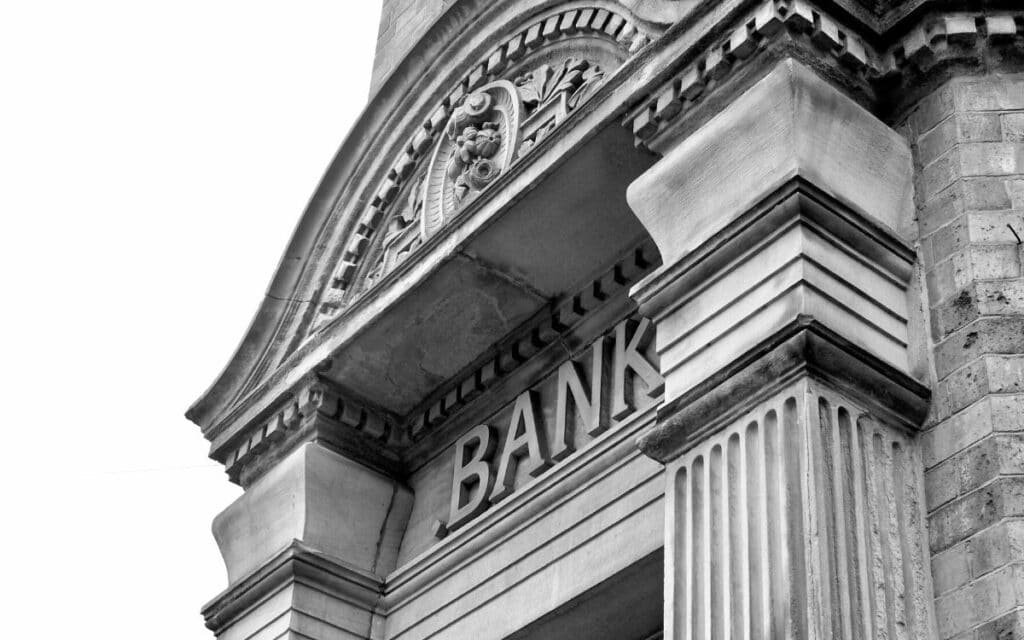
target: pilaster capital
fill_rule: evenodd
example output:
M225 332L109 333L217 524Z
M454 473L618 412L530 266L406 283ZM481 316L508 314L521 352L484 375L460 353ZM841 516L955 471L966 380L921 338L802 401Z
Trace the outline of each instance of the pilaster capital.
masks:
M913 273L914 251L895 231L913 210L910 150L900 136L803 65L787 59L699 130L666 151L664 157L630 186L627 199L654 239L663 258L663 265L631 289L631 294L657 326L657 348L666 394L657 425L639 441L646 454L666 463L786 383L807 374L845 389L896 424L915 427L926 414L928 390L913 378L907 350L907 289Z

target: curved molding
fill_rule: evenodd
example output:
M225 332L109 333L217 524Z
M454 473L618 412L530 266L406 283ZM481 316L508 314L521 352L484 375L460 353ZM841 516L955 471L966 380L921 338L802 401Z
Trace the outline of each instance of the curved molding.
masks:
M443 98L409 141L380 182L361 216L354 233L347 240L340 259L321 295L312 328L313 332L333 316L351 300L362 264L382 223L400 199L403 190L416 173L419 162L435 148L433 156L444 161L452 141L445 139L450 120L469 95L479 93L484 84L502 81L507 71L559 41L584 37L609 41L622 50L622 60L639 50L650 40L650 34L626 14L595 6L574 6L544 13L526 22L488 54ZM437 229L439 212L431 210L430 192L441 188L439 179L431 168L425 195L424 236L432 235ZM515 145L507 145L505 151L515 153ZM452 209L450 201L440 206ZM509 155L506 166L512 162Z
M306 338L310 326L333 316L319 311L337 308L389 207L416 165L431 151L453 108L465 94L497 78L511 64L561 39L593 36L614 44L625 56L640 49L657 34L657 24L635 16L618 2L608 0L574 1L534 0L511 7L504 3L465 1L455 4L435 23L374 95L332 161L301 218L249 329L224 370L185 415L207 431Z

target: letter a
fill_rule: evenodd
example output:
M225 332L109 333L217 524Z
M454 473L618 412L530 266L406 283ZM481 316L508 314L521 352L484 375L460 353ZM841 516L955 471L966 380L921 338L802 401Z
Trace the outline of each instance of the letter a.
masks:
M447 529L453 530L484 510L487 505L485 498L491 487L492 478L488 462L494 450L495 440L492 428L484 423L472 429L460 438L455 444L454 474L451 494L450 515ZM462 505L464 490L477 485L476 491L472 493L466 503ZM472 457L467 460L468 451L473 448Z
M526 453L529 458L528 474L536 476L543 472L550 464L543 451L543 434L538 431L535 407L536 391L526 391L518 396L515 403L509 428L502 451L494 488L490 496L490 502L497 502L514 491L514 480L518 459ZM523 430L520 434L520 424Z
M613 418L618 419L624 418L634 411L631 395L632 387L627 388L626 370L630 369L639 376L647 388L646 393L652 398L663 392L664 380L660 374L643 355L642 351L649 341L648 331L651 327L651 321L643 317L637 326L636 320L624 320L615 327L615 348L613 364L612 397L611 413ZM626 338L627 328L637 327L628 343Z

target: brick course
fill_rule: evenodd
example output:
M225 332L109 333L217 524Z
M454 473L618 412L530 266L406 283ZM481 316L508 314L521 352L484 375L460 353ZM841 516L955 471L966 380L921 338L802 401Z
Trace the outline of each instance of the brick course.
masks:
M933 406L922 441L933 579L940 637L972 640L1024 638L1024 349L1024 252L1020 241L1024 235L1024 75L951 80L922 102L909 116L904 129L914 146L917 177L917 240L924 277L924 298L930 317L929 362L934 392Z

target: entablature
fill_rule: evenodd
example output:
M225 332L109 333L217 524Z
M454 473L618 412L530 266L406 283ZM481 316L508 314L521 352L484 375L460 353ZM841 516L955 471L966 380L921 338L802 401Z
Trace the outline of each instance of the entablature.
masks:
M377 96L323 180L247 338L219 382L189 412L212 442L212 456L238 471L248 465L256 476L263 465L253 462L282 438L273 425L294 425L303 394L322 384L349 413L316 412L359 434L337 446L355 448L381 468L397 465L414 432L440 421L473 392L481 363L537 319L550 323L549 310L569 301L615 258L639 246L647 238L623 202L624 187L650 164L669 139L683 138L757 80L780 58L796 57L876 113L895 117L900 107L891 90L908 77L983 64L994 56L1004 61L1021 48L1023 12L1009 8L947 13L941 3L906 3L870 18L854 3L799 0L726 0L692 5L667 29L613 2L535 3L526 21L501 8L488 9L493 25L456 36L440 27L423 44L461 53L421 68L422 79L393 78ZM399 81L426 89L395 96L391 88ZM583 253L568 260L563 248L573 243ZM454 294L448 305L460 322L437 310ZM493 173L473 174L473 167L490 163ZM326 437L314 429L290 438ZM573 190L583 184L600 184L602 190ZM468 11L460 2L451 11Z

